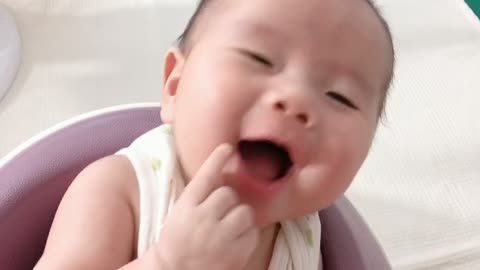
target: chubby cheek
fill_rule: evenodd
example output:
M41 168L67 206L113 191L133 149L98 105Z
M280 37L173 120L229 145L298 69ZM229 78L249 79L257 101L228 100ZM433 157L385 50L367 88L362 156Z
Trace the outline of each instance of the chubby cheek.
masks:
M352 134L356 134L354 139L348 139L344 140L342 145L338 147L338 151L333 163L331 174L334 175L338 174L338 177L333 177L331 178L337 181L331 180L331 186L335 186L334 190L342 194L350 185L365 159L371 143L371 137L365 133L359 132ZM351 138L351 135L347 136Z
M176 147L180 163L188 182L196 173L203 163L214 149L221 143L226 141L226 134L218 132L220 126L219 119L214 115L210 115L208 110L215 112L214 108L208 107L204 110L198 110L199 104L193 104L187 108L191 108L191 110L183 110L178 113L173 124L173 130ZM216 122L218 126L214 126Z
M302 211L303 214L322 209L327 207L343 194L350 185L364 160L368 151L370 140L368 136L357 133L357 137L352 139L351 135L346 135L342 139L342 134L338 134L336 143L329 146L324 146L323 150L317 161L306 167L300 173L296 187L296 194L292 194L297 198L301 198L302 205L296 211Z
M243 92L239 88L240 84L235 82L232 78L220 74L216 76L219 72L213 69L202 69L196 68L201 72L189 73L185 73L177 95L177 102L173 124L175 140L177 149L184 172L188 178L192 177L215 148L222 143L236 143L240 128L241 119L246 107L239 96Z

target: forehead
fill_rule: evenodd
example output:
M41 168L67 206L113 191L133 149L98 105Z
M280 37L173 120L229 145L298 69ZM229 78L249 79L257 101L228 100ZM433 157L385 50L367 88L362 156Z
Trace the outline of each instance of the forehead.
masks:
M271 37L272 32L278 36L293 41L303 41L309 43L317 49L321 49L322 45L326 46L347 44L354 42L358 45L364 45L369 48L384 49L390 47L386 31L376 13L367 0L245 0L239 1L211 0L202 15L199 24L200 31L195 31L199 36L211 32L224 36L233 33L254 34L258 37Z
M204 14L201 38L211 37L218 40L258 40L272 44L277 47L289 47L308 55L309 61L316 62L329 63L335 67L356 67L360 77L369 77L371 82L377 88L383 90L392 61L386 56L390 54L388 38L385 30L374 10L366 0L248 0L236 1L214 0ZM370 65L367 70L364 65Z
M367 0L244 0L240 1L210 0L211 1L207 6L207 10L202 17L207 17L206 20L210 22L208 27L220 27L228 23L230 28L232 23L238 26L246 26L257 23L270 23L273 28L284 30L299 30L310 31L330 29L337 27L342 27L348 30L348 28L363 31L378 30L383 31L382 27L376 14L370 5Z

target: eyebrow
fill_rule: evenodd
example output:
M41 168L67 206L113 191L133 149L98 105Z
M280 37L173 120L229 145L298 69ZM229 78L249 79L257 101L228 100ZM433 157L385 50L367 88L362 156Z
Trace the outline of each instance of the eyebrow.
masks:
M327 69L331 70L333 77L342 78L342 77L347 79L355 85L359 87L358 89L372 97L381 96L381 90L370 83L358 72L352 69L345 65L336 63L332 63L330 60L323 64Z
M357 72L353 70L348 68L344 68L343 70L342 68L342 73L346 74L349 78L351 78L354 82L360 86L360 90L364 91L369 95L372 97L381 96L381 89L379 89L373 85L372 85L364 78Z
M240 33L248 36L251 35L257 35L263 37L269 37L274 38L281 41L287 41L288 39L280 30L271 25L262 22L256 21L255 22L241 23L239 23L239 28L238 28Z
M359 84L361 88L368 92L372 95L375 95L377 91L375 87L372 85L356 71L346 67L340 67L341 73L345 73L348 77L355 81L355 83Z

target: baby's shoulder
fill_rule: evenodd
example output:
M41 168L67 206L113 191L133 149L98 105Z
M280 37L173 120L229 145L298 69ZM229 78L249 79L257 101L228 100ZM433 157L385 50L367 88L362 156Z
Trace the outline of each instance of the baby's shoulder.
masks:
M120 200L124 200L128 204L134 209L136 209L138 198L138 190L136 176L133 166L127 157L122 155L111 155L100 159L90 164L85 169L84 168L74 181L84 182L76 184L91 186L91 188L108 194L114 196Z
M80 172L79 177L85 178L101 178L97 180L106 182L115 186L121 186L124 182L128 182L135 178L135 172L129 160L126 156L120 155L110 155L112 156L107 156L100 159L91 163Z
M81 171L67 189L58 207L48 238L44 253L36 269L72 269L79 266L84 269L111 269L115 265L130 260L136 246L136 221L134 205L135 187L135 174L127 158L122 156L108 156L92 163ZM61 253L65 255L58 256Z

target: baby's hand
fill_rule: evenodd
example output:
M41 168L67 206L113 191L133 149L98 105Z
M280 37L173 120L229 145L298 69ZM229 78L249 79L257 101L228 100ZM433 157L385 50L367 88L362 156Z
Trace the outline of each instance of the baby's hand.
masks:
M187 270L194 269L225 270L243 269L247 263L257 244L258 238L258 230L254 222L254 214L251 207L240 203L236 192L231 188L223 185L221 173L224 166L231 156L233 151L232 147L228 145L222 145L215 149L202 166L181 195L165 222L159 242L156 246L161 263L168 270Z

